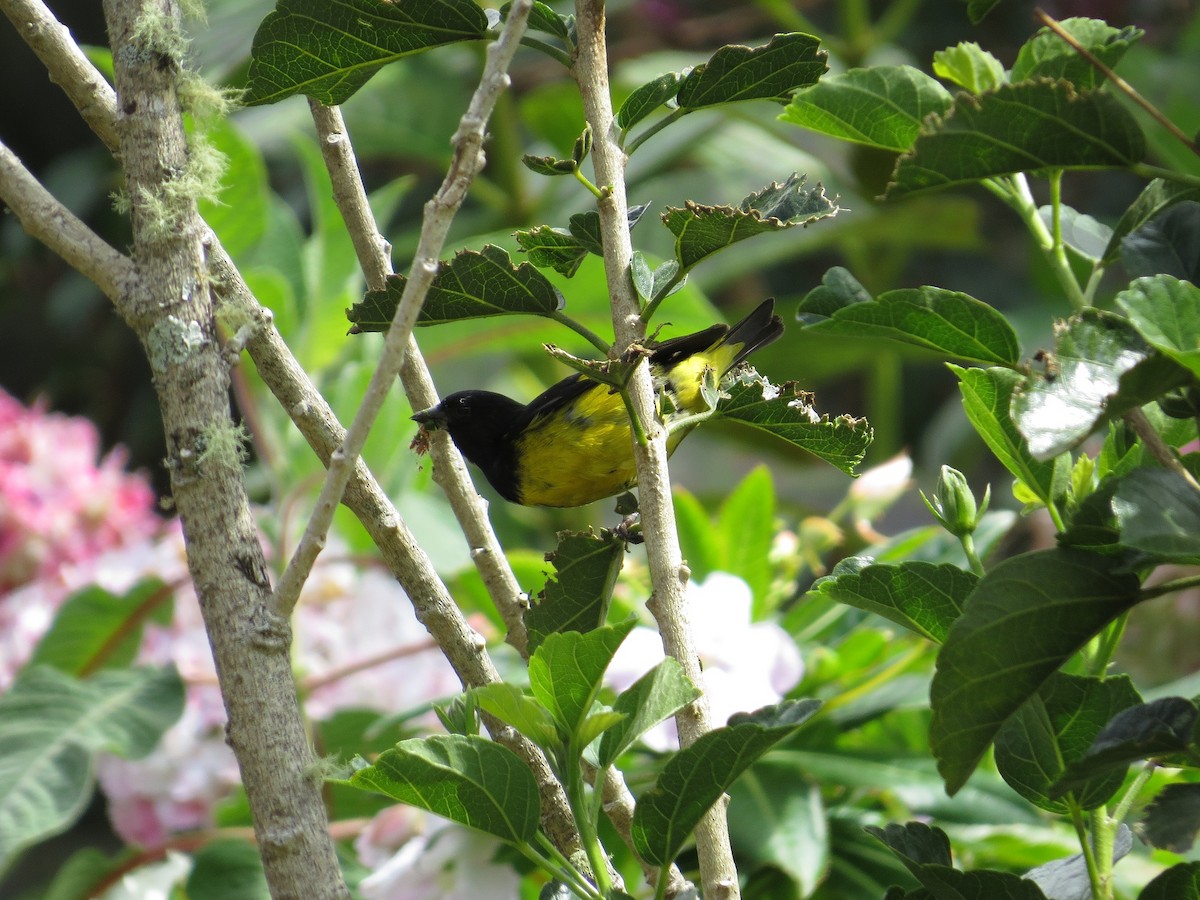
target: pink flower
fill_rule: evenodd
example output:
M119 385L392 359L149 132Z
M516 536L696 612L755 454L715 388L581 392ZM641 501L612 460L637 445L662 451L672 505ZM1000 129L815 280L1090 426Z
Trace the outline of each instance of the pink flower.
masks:
M94 425L85 419L47 412L43 402L28 408L0 389L0 594L36 579L54 578L66 565L86 561L110 549L135 543L155 533L162 523L154 513L154 495L145 475L124 472L125 452L119 448L99 460L99 435Z

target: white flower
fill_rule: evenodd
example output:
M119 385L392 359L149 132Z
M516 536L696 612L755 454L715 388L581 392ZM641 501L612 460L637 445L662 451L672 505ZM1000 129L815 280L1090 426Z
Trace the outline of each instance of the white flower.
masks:
M454 824L433 815L424 815L423 830L408 838L399 849L359 885L360 894L368 900L508 900L519 895L520 878L512 866L494 863L495 855L502 845L498 839ZM371 825L355 845L363 861L378 857L377 851L369 848ZM394 816L393 810L384 810L376 818ZM412 809L406 811L409 817L423 816L420 812Z
M804 666L797 647L788 634L774 622L751 622L752 597L750 589L743 580L727 573L715 572L702 582L690 582L687 591L687 612L703 667L704 684L714 725L723 725L733 713L751 711L776 702L803 676ZM609 685L620 692L664 658L660 637L655 630L639 626L632 631L615 655L606 675ZM643 741L655 750L668 750L679 746L672 720L655 727L643 736Z

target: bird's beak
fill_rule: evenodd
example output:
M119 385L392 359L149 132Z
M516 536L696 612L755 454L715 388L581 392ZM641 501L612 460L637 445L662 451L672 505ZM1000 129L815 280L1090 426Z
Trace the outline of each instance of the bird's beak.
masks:
M446 426L447 418L440 404L415 413L410 417L425 429L434 430Z

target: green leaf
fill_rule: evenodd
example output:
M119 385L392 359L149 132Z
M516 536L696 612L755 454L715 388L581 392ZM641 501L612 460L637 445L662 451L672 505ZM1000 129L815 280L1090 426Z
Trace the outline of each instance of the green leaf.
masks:
M1089 61L1048 27L1043 27L1021 47L1010 75L1012 83L1043 78L1066 79L1082 91L1102 87L1107 79ZM1132 26L1121 29L1113 28L1101 20L1075 17L1062 20L1058 24L1081 45L1112 70L1131 45L1145 35L1142 30Z
M772 571L764 563L769 557L775 538L777 524L775 518L775 492L769 467L760 464L749 473L722 502L718 515L718 528L723 537L724 549L721 570L741 578L750 587L756 610L765 612L765 602L772 578Z
M1200 201L1184 200L1167 209L1123 239L1120 256L1122 267L1130 277L1161 275L1169 275L1195 283L1200 282Z
M514 266L507 251L495 245L487 245L480 251L461 250L450 262L442 261L428 293L416 324L422 326L500 315L524 314L552 317L563 308L565 301L557 289L528 261ZM386 331L394 316L407 282L406 275L389 275L385 290L367 292L364 299L346 312L352 326L351 333Z
M1195 201L1200 200L1200 187L1154 178L1143 190L1122 216L1114 229L1101 261L1105 265L1109 265L1117 260L1122 250L1122 241L1128 236L1162 212L1179 202L1188 200Z
M1195 702L1181 697L1164 697L1122 710L1108 721L1082 757L1073 761L1055 784L1055 792L1061 794L1088 780L1115 770L1122 775L1131 763L1158 757L1190 756L1193 764L1200 750L1195 738L1195 731L1200 715Z
M1138 896L1138 900L1200 900L1200 862L1184 862L1174 866L1161 873L1146 885Z
M978 582L978 577L952 564L936 564L913 560L894 565L872 564L868 558L858 557L841 560L829 575L815 581L809 593L824 596L844 604L875 613L937 643L943 642L950 627L961 614L964 602Z
M1150 345L1200 377L1200 288L1167 275L1137 278L1116 296L1116 302L1127 314L1132 325Z
M1076 898L1087 900L1093 895L1088 870L1088 863L1081 852L1064 858L1053 860L1025 873L1023 877L1039 886L1047 898ZM1128 854L1132 848L1133 836L1130 828L1123 823L1118 826L1113 840L1112 857L1114 864Z
M939 656L931 690L932 720L929 739L949 794L953 795L967 780L1005 720L1029 699L1053 672L1113 619L1139 602L1139 583L1136 576L1124 570L1120 559L1075 551L1057 549L1023 554L1000 562L980 581L961 615L951 628Z
M955 46L933 53L933 70L938 77L955 83L976 95L997 89L1008 81L1004 66L997 58L973 42L961 42Z
M879 337L914 345L955 358L1015 367L1020 359L1020 349L1015 332L1004 316L989 305L966 294L929 286L888 291L873 300L844 292L840 298L823 285L802 300L798 312L808 328L823 334ZM839 298L844 305L832 306ZM812 306L808 301L815 294Z
M677 660L667 657L619 695L613 705L613 711L624 714L623 720L605 732L599 748L599 766L604 767L610 766L645 732L699 697L702 692L687 678Z
M1156 468L1137 468L1121 479L1113 496L1112 509L1121 533L1121 544L1140 551L1156 562L1200 565L1200 494L1178 473Z
M772 866L787 874L792 880L801 896L810 896L827 873L830 863L830 840L820 786L791 760L771 756L758 762L730 787L731 800L728 812L730 833L739 861L745 859L751 864L747 869L757 866Z
M185 889L188 900L270 900L271 896L258 850L250 841L227 839L214 841L202 847L193 857L193 867L187 879Z
M803 33L777 34L765 46L754 48L737 45L728 45L721 48L705 63L700 64L684 77L676 98L680 108L688 111L736 101L763 99L786 103L796 89L815 83L827 69L826 53L819 49L819 39Z
M1190 380L1185 369L1153 351L1124 318L1091 308L1073 317L1056 329L1056 345L1044 374L1031 374L1012 402L1011 413L1034 458L1045 460L1060 455L1080 443L1100 425Z
M82 813L93 793L95 753L104 750L130 759L144 756L152 750L165 730L183 713L184 688L175 669L138 668L102 671L84 682L46 666L24 669L12 687L0 699L0 720L6 724L0 732L0 871L26 846L65 829Z
M690 201L682 208L668 207L662 216L663 222L675 237L675 255L682 268L689 269L705 258L737 242L759 234L783 231L799 225L805 226L838 213L839 207L825 195L824 189L820 184L810 189L803 188L807 177L793 174L781 185L774 183L761 191L745 198L737 208L729 206L705 206Z
M686 284L687 276L679 278L680 266L677 260L672 259L663 261L656 269L651 270L645 255L639 251L634 251L631 264L631 275L639 295L646 302L673 294Z
M265 17L254 36L245 102L250 105L276 102L299 92L330 106L344 103L384 65L407 55L444 44L485 38L488 25L484 12L471 0L341 0L337 4L319 0L279 0L275 10Z
M959 379L966 415L980 436L1002 464L1046 505L1053 503L1066 491L1070 463L1068 459L1047 462L1034 457L1025 438L1016 427L1009 413L1013 394L1022 378L1018 372L1006 368L968 369L950 365L950 369Z
M598 211L590 210L585 212L572 215L568 221L568 229L572 236L588 251L598 256L603 256L603 248L599 215ZM627 224L632 231L648 208L648 204L632 205L627 211Z
M811 408L811 395L800 392L792 382L775 388L755 373L744 373L723 386L728 394L718 405L718 414L766 431L828 462L849 475L861 461L873 438L873 431L864 419L841 416L831 420L828 416L820 416Z
M112 875L120 871L125 871L128 863L135 857L137 851L130 847L111 858L95 848L87 847L72 854L65 861L57 864L53 880L38 896L39 900L79 900L103 895L105 887L113 883Z
M936 80L911 66L876 66L869 68L852 69L842 74L824 78L812 86L798 91L780 117L784 121L847 141L899 152L909 149L917 137L923 120L930 114L944 115L952 106L953 98Z
M683 75L679 73L666 73L634 89L622 104L616 115L617 125L622 131L626 131L652 113L658 108L675 97L683 80Z
M204 138L213 148L225 156L226 166L217 195L211 199L204 197L197 198L197 207L200 214L217 235L226 251L236 260L258 245L268 227L269 206L271 202L266 165L257 147L226 118L206 128Z
M868 826L863 829L883 843L919 878L919 867L927 865L950 867L952 863L950 843L944 831L938 827L915 821L903 824L891 823L884 827Z
M1140 697L1127 676L1118 676L1102 680L1056 673L1000 728L995 741L996 765L1005 781L1016 791L1040 809L1067 816L1073 808L1094 809L1105 803L1121 787L1124 773L1116 770L1075 785L1071 803L1061 799L1051 789L1070 763L1083 757L1106 723L1118 712L1140 703Z
M900 157L885 196L893 200L917 191L967 183L1008 174L1054 168L1127 167L1140 161L1145 152L1145 140L1136 122L1116 98L1105 92L1077 93L1068 82L1042 81L1003 86L980 97L960 93L946 117L927 120L911 151Z
M1180 854L1186 854L1191 850L1200 831L1200 784L1190 783L1167 784L1145 809L1142 818L1141 836L1152 846Z
M161 621L170 612L172 592L158 580L149 579L140 582L123 596L117 596L97 586L86 587L68 598L55 616L50 628L38 643L27 665L48 665L68 674L81 677L100 668L124 667L132 662L141 644L143 624L149 616Z
M524 618L529 636L529 650L534 652L548 634L567 631L587 632L604 625L613 589L623 561L625 549L625 542L613 532L605 529L598 535L590 530L586 532L561 532L556 550L547 555L547 559L555 568L555 576L548 579L536 602L525 614Z
M796 319L806 326L816 324L835 315L840 310L859 303L871 302L873 298L869 291L844 267L836 266L827 270L822 278L822 283L808 292L804 297L797 312Z
M731 716L729 724L704 734L693 744L671 757L653 787L641 796L636 806L631 829L634 846L641 859L654 865L666 865L673 860L701 818L742 772L777 743L792 733L819 709L819 700L783 701L752 714Z
M539 268L551 268L568 278L573 277L589 252L575 237L565 230L544 225L528 230L520 230L514 233L518 244L528 255L530 263Z
M544 706L516 685L500 682L495 682L471 690L471 694L480 708L513 727L540 747L547 748L556 746L558 738L553 717Z
M1098 263L1112 235L1111 229L1091 216L1081 213L1067 205L1060 205L1060 226L1063 242L1067 247L1094 264ZM1048 231L1052 228L1052 207L1047 205L1038 208L1038 214Z
M406 740L380 755L374 764L356 771L349 780L349 784L377 792L512 843L527 844L534 840L539 824L540 811L537 784L527 764L510 750L480 736L436 735L428 738Z
M624 714L611 710L602 709L585 717L576 731L576 745L583 748L587 747L611 729L618 726L625 718Z
M616 625L599 627L584 633L571 631L547 635L530 657L529 666L530 689L533 695L550 713L562 734L574 736L591 709L601 686L604 673L620 645L637 622L631 618Z
M1046 900L1046 896L1035 884L1011 873L986 870L963 872L952 868L948 838L942 830L917 822L909 822L904 825L892 824L883 829L868 825L865 830L883 842L924 886L925 890L898 895L925 900L1032 900Z
M529 154L524 154L521 160L522 164L531 171L537 174L548 177L555 177L574 174L578 168L578 163L570 159L563 159L551 156L540 156Z
M565 41L570 41L573 28L573 16L558 15L551 7L539 0L534 1L527 22L527 29L548 33ZM507 2L500 9L501 21L507 21L513 3Z
M1001 0L966 0L968 16L972 24L977 24L983 20Z

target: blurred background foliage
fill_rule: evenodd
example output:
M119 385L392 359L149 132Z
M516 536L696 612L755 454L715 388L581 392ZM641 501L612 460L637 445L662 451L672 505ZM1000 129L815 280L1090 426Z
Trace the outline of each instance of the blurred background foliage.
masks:
M701 111L654 136L631 158L629 201L651 206L634 233L635 246L654 259L670 256L670 237L657 215L682 203L735 204L749 193L798 171L840 199L841 214L806 228L749 241L700 265L658 314L667 336L738 317L766 296L775 295L785 318L832 265L846 266L871 292L925 284L966 292L1004 311L1027 349L1050 345L1052 318L1070 312L1053 278L1012 212L981 190L945 191L887 204L877 201L893 165L892 155L821 137L778 120L779 106L761 101ZM330 196L304 99L297 97L276 105L239 110L211 138L230 159L225 191L205 212L298 356L348 423L377 354L378 336L347 337L344 310L361 297L362 281ZM829 49L831 73L862 64L907 63L929 71L932 53L964 39L981 43L1008 65L1035 27L1030 2L1002 2L981 25L971 26L961 5L913 0L794 3L783 0L616 0L608 5L615 98L659 74L698 63L723 43L760 44L778 30L814 31ZM93 418L107 444L122 443L162 484L160 426L144 360L132 335L96 289L33 241L9 218L0 225L0 384L23 400L44 395L53 408ZM867 466L907 450L922 484L945 462L982 482L1001 475L966 422L953 379L938 361L914 348L850 338L814 338L796 329L755 357L756 367L777 383L791 380L816 393L820 412L868 417L877 435ZM453 131L480 68L482 47L458 44L387 67L345 105L345 115L373 201L401 272L412 258L423 205L444 175ZM567 155L583 124L577 91L559 64L536 52L524 52L491 124L487 167L454 225L448 248L502 245L520 259L512 231L539 224L559 226L593 201L573 179L538 177L520 164L521 153ZM0 133L58 197L121 249L128 235L109 198L120 186L117 170L12 30L0 31L0 65L7 85L20 85L0 112ZM584 355L594 351L572 332L540 319L512 317L422 329L418 337L442 393L483 385L527 400L567 373L541 350L544 341ZM673 460L673 479L704 502L715 502L758 463L769 465L787 522L830 510L847 490L840 472L747 429L715 422L685 443ZM1200 21L1193 0L1047 4L1052 16L1090 15L1147 29L1122 63L1122 72L1189 134L1200 130L1200 113L1189 86L1200 83ZM406 449L414 429L400 391L372 436L365 457L444 572L465 566L467 554L423 460ZM259 500L298 512L318 485L319 466L246 364L236 373L235 402L254 436L253 487ZM209 0L206 22L191 22L193 62L212 82L244 84L252 35L271 0ZM612 517L605 503L580 511L522 509L496 502L491 509L506 547L541 546L550 532ZM1138 179L1109 171L1066 178L1063 203L1112 222L1142 187ZM566 297L569 312L600 334L611 334L601 262L592 256L570 281L550 273ZM92 2L61 2L54 10L84 44L105 45L99 8ZM1196 172L1198 160L1156 128L1146 128L1156 161ZM912 493L890 513L892 528L925 519ZM347 514L341 524L360 551L368 544ZM1003 489L998 506L1017 508ZM280 536L296 523L279 516Z
M771 796L771 778L802 770L821 787L829 816L805 819L828 829L835 859L795 860L797 884L832 866L821 897L858 897L907 876L861 824L918 814L973 828L969 844L955 846L962 866L1029 867L1071 851L1070 835L1048 826L989 770L948 800L927 749L929 648L848 607L794 602L822 570L822 541L839 542L826 526L855 519L871 498L849 499L843 474L748 429L715 422L690 438L672 460L684 548L698 579L718 569L740 574L755 590L756 613L775 612L806 653L807 675L795 693L835 699L830 716L738 790ZM653 204L632 235L636 248L659 260L670 255L670 235L656 219L667 206L738 203L747 194L799 171L840 199L841 213L810 228L755 239L701 264L658 314L667 336L739 317L766 296L775 296L786 321L830 266L845 266L872 292L929 284L974 295L1006 313L1026 348L1050 346L1052 321L1071 309L1012 211L979 189L947 191L882 205L878 200L893 165L891 155L827 139L779 121L780 106L756 102L694 113L649 140L631 159L629 202ZM205 212L296 354L346 423L352 417L378 352L378 335L348 336L344 310L362 297L357 263L334 207L304 99L297 97L276 105L238 111L210 137L230 160L226 191ZM1002 2L981 25L969 24L963 4L929 0L794 2L787 0L612 0L609 39L615 90L620 95L660 74L700 62L725 43L762 44L775 31L814 31L829 50L832 73L860 65L907 63L929 72L932 53L963 40L978 42L1008 65L1035 28L1031 2ZM0 386L26 401L43 395L52 408L92 418L108 444L124 443L164 489L160 424L147 368L135 339L97 290L6 219L0 225ZM753 360L760 373L815 391L820 412L868 417L877 436L865 466L911 453L917 481L929 486L941 464L954 464L978 484L995 481L993 523L978 538L986 551L1014 519L1010 482L968 426L954 379L933 356L897 344L810 336L794 328ZM412 259L423 205L444 175L453 131L480 71L482 47L455 45L384 68L343 109L366 181L399 272ZM592 199L573 178L544 179L520 165L522 153L567 156L584 123L576 90L557 63L536 52L523 52L491 124L487 168L453 227L449 249L502 245L519 261L513 230L536 225L564 226L569 215L591 208ZM127 226L112 209L110 194L120 188L118 170L11 28L0 29L0 71L10 95L0 107L0 134L56 195L120 249L128 244ZM422 329L417 337L442 393L481 385L527 400L567 373L541 350L546 341L581 355L595 352L574 333L541 319L512 317ZM1121 73L1190 135L1200 131L1200 16L1193 0L1044 3L1054 17L1093 16L1148 32L1123 59ZM424 461L406 449L416 429L398 388L395 401L375 427L364 456L463 603L488 610L460 535ZM277 509L268 537L286 547L319 484L320 466L246 363L236 373L233 400L254 437L250 480L256 499ZM207 23L192 22L194 63L214 83L243 84L253 30L274 5L270 0L209 0ZM613 521L609 503L582 510L523 509L496 501L490 510L523 584L537 587L554 530ZM872 549L877 558L951 559L958 549L932 526L914 491L908 491L869 536L899 535ZM1194 634L1174 610L1170 630L1132 620L1127 664L1154 682L1177 674L1196 653ZM1065 178L1063 202L1111 225L1144 185L1134 177L1108 171ZM567 299L568 311L597 333L611 335L602 265L591 256L570 281L548 272ZM51 4L81 42L104 47L99 3L79 0ZM799 537L799 551L761 571L773 534L747 530L751 508ZM1200 161L1154 127L1146 127L1152 161L1200 174ZM338 525L354 552L372 552L356 522L344 514ZM759 896L785 896L766 867L757 875ZM1145 883L1144 871L1131 862L1121 870L1130 883Z

